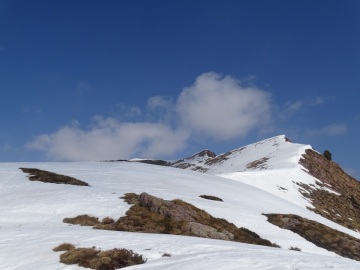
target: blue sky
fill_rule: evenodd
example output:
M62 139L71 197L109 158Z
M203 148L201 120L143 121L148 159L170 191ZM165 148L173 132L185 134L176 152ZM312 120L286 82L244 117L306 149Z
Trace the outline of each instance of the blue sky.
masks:
M295 142L310 144L320 152L329 149L334 159L353 175L360 179L359 157L360 119L360 2L355 0L335 1L328 0L306 1L259 0L243 1L161 1L133 1L55 0L49 1L1 0L0 5L0 88L1 92L0 121L0 161L60 161L110 159L145 157L174 159L192 154L205 148L221 153L271 136L285 134Z

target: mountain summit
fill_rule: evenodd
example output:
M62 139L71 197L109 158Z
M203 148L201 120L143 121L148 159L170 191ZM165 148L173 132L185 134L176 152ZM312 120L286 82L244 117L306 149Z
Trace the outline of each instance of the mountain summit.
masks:
M162 165L201 172L231 179L257 187L296 204L307 208L333 221L353 230L360 231L360 183L348 174L336 163L327 159L308 145L293 143L284 135L279 135L218 155L208 150L204 150L187 158L181 159L174 162L163 162ZM141 160L145 163L153 163L149 160Z

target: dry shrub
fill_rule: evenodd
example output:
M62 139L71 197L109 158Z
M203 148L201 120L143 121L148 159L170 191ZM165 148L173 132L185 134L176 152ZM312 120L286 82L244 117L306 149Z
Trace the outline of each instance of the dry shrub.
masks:
M60 262L70 265L71 264L76 264L83 267L99 270L112 270L122 268L133 265L141 264L147 262L140 254L135 253L131 250L125 249L114 249L105 251L101 251L94 248L78 248L76 249L72 249L67 251L60 256Z
M53 251L57 252L60 251L66 251L70 250L75 249L75 246L72 244L68 243L65 243L61 244L53 249Z
M269 222L280 227L281 228L290 230L298 234L304 238L308 241L313 243L317 246L336 253L341 256L360 261L360 239L351 236L345 233L336 230L312 220L307 219L296 215L287 214L265 214L268 218Z
M108 217L106 217L102 219L101 223L105 225L111 224L115 222L112 218Z
M106 229L136 232L157 233L206 237L220 239L224 234L229 236L229 240L240 242L277 247L278 246L265 239L262 239L259 235L245 228L238 228L233 224L224 219L216 218L207 213L207 212L181 200L166 201L149 195L146 196L153 202L148 205L140 206L140 197L145 195L143 194L139 196L135 194L130 197L137 197L137 203L128 210L125 217L122 217L110 227ZM196 232L192 230L190 224L195 222L209 227L204 228L207 229L212 228L214 233L209 234L205 232ZM128 197L127 193L125 196Z
M317 185L324 187L327 187L342 195L339 195L323 190L308 186L303 188L309 191L309 193L305 192L302 195L311 200L314 207L309 209L326 218L343 226L356 231L360 231L360 206L359 202L360 198L360 182L346 173L339 165L334 162L328 160L322 155L308 148L299 163L306 168L309 174L320 181L316 181Z
M128 193L122 198L129 201L137 201L126 213L126 216L119 218L115 223L110 219L104 219L101 223L97 218L84 215L73 218L66 218L63 222L88 226L92 226L96 229L136 232L169 234L193 236L217 239L227 240L252 244L262 245L278 247L278 246L265 239L263 239L258 235L250 230L245 228L238 228L233 224L224 219L213 217L205 211L181 200L176 200L168 201L143 193L140 196L133 193Z
M80 215L76 217L70 218L64 218L63 221L65 223L73 224L77 225L86 226L94 226L99 224L100 223L98 218L90 216L85 214L86 215Z
M122 199L129 204L135 204L139 202L139 195L138 195L134 193L125 193L124 196L120 197L120 199Z
M220 198L215 196L209 195L200 195L199 197L210 200L219 201L223 202L224 201Z

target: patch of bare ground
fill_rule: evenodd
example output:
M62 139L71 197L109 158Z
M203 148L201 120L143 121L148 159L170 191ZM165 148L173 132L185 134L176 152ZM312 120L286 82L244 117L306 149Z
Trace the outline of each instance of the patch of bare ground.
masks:
M308 173L322 182L316 182L320 186L334 191L340 195L321 189L306 185L301 186L308 192L302 192L303 196L312 200L314 208L310 209L326 218L350 229L360 231L360 183L355 179L342 170L342 169L339 165L332 161L327 160L324 156L312 150L308 149L299 163L308 170Z
M125 249L115 249L103 251L95 249L95 247L89 248L76 248L71 244L65 243L53 249L55 251L67 251L60 255L60 262L69 265L76 264L83 267L99 270L111 270L123 268L129 266L146 263L146 260L140 254L135 253L131 250ZM70 244L72 248L63 250L63 246L69 246Z
M307 219L296 215L288 214L264 214L268 219L269 222L281 228L293 231L308 241L313 243L317 246L336 253L341 256L356 260L360 260L360 239L351 236L342 232L336 230L312 220Z
M263 157L263 158L256 160L247 164L246 167L248 169L265 169L267 168L266 163L267 160L269 160L269 157Z
M40 181L45 183L64 184L82 186L89 186L89 184L87 183L72 177L54 173L52 172L47 171L34 168L20 168L24 173L28 173L29 175L27 176L30 181Z
M241 152L241 151L246 148L244 147L237 149L214 157L209 159L204 163L209 166L216 164L219 164L229 159L229 156L233 155L234 153Z
M61 244L53 249L53 251L57 252L60 251L66 251L70 250L75 249L75 246L73 244L69 243L65 243Z
M85 214L84 215L80 215L72 218L64 218L63 221L65 223L76 225L85 226L105 226L111 224L112 224L115 222L112 218L108 217L103 218L101 222L99 219L99 218Z
M212 195L200 195L199 197L209 200L219 201L223 202L224 201L220 198Z
M278 247L278 246L265 239L263 239L255 233L245 228L238 228L233 224L224 219L216 218L204 211L192 205L181 200L174 200L170 201L161 199L150 195L146 193L142 193L139 195L132 193L128 193L122 198L130 204L133 204L126 213L126 216L120 218L115 222L107 224L100 222L92 226L96 229L114 230L121 231L183 235L240 242L245 243L269 246Z

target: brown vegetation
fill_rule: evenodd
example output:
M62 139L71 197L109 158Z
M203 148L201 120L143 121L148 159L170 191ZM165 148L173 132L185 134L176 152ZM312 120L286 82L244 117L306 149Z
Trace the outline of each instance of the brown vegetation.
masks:
M47 171L33 168L20 168L24 173L28 173L28 179L31 181L39 181L47 183L64 184L83 186L89 186L89 184L75 178Z
M111 270L118 269L133 265L142 264L147 261L140 255L135 253L131 250L125 249L115 249L104 251L98 250L94 248L73 248L69 249L64 253L60 255L60 262L70 265L72 264L76 264L83 267L99 270ZM59 246L53 249L55 251L62 251L60 246L66 246L72 244L63 244Z
M57 252L60 251L66 251L70 250L75 249L75 246L72 244L68 243L65 243L61 244L53 249L53 251Z
M254 244L278 247L266 239L262 239L259 235L245 228L239 228L224 219L216 218L204 211L192 205L181 200L175 200L169 201L158 198L145 193L138 195L132 193L128 193L122 198L129 203L133 204L130 209L126 212L126 216L119 218L116 222L107 224L98 221L93 225L95 229L100 229L124 231L136 232L155 233L195 236L200 237L233 241ZM71 219L64 219L70 221L84 219L76 217ZM81 223L72 223L76 225Z
M344 233L331 228L315 221L300 217L300 216L288 214L265 214L268 218L269 222L280 227L281 228L290 230L298 234L304 238L308 241L311 242L320 247L336 253L341 256L356 260L360 260L360 239L356 238Z
M264 157L262 158L249 163L246 165L246 169L266 169L267 167L266 161L269 160L269 157Z
M97 217L93 217L85 214L84 215L80 215L76 217L70 218L64 218L63 221L65 223L73 224L83 226L94 226L100 224L100 222L98 218Z
M220 198L212 195L200 195L199 197L210 200L219 201L223 202L224 201Z
M326 218L353 230L360 230L360 183L355 179L343 171L339 165L334 162L327 159L322 155L312 150L308 149L299 163L307 169L309 174L318 179L317 185L328 188L340 194L340 195L335 194L322 189L318 189L314 187L303 184L301 187L310 193L302 192L302 195L312 200L312 203L315 209L310 209Z

